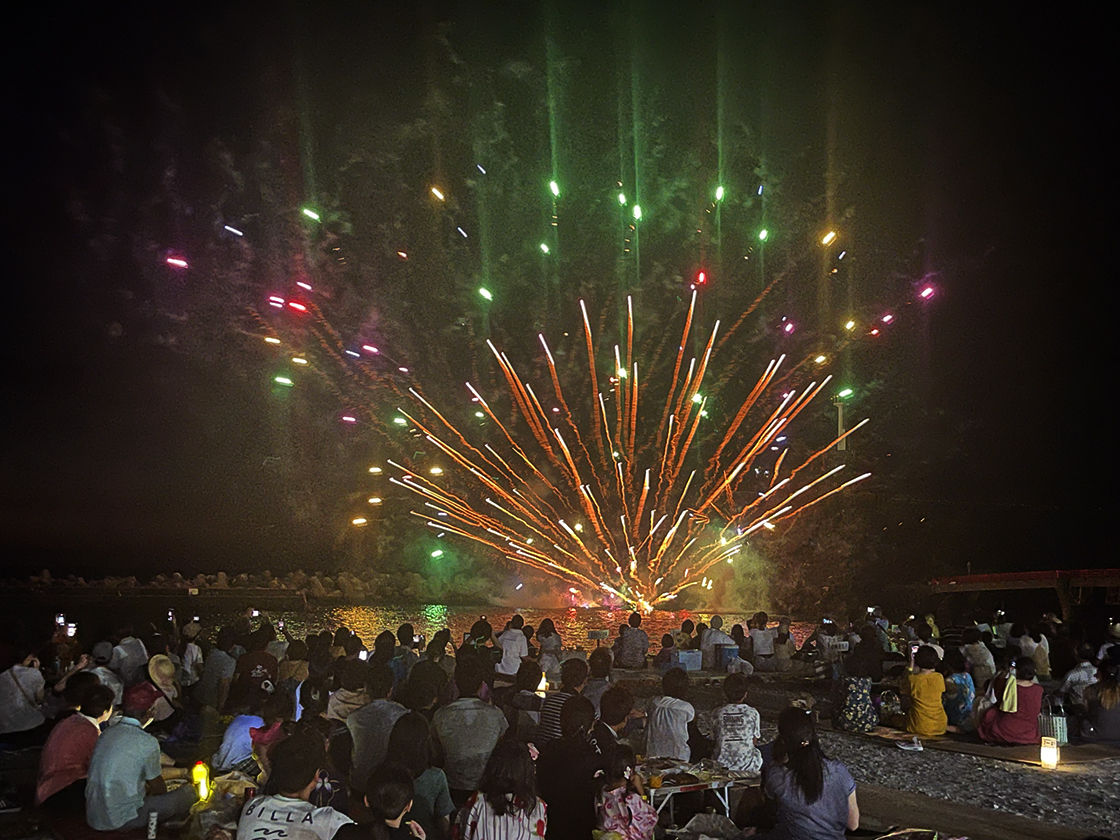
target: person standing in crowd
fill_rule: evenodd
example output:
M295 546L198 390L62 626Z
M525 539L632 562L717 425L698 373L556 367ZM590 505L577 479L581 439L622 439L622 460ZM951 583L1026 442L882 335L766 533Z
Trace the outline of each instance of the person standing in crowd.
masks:
M519 614L515 614L510 621L508 626L502 634L494 636L494 642L502 651L502 658L495 668L496 673L504 677L515 677L523 661L528 658L528 641L523 631L524 625L524 618Z
M560 666L559 657L562 647L562 640L555 628L552 618L546 618L541 623L537 631L537 637L540 648L540 663L542 670L546 675L558 670Z
M766 836L777 838L811 838L822 840L843 840L846 830L856 831L860 820L855 783L847 769L842 763L829 759L821 750L810 710L790 707L781 712L778 723L778 737L774 745L774 762L766 768L763 778L763 789L767 798L776 804L777 816L775 830Z
M51 730L40 757L35 799L35 804L55 816L84 814L86 781L90 759L100 733L100 727L112 716L114 693L110 687L97 684L86 690L80 702L78 712L63 719Z
M561 727L560 723L561 711L565 703L573 696L581 693L588 680L589 668L587 661L573 658L565 661L561 666L561 686L559 690L548 694L542 703L536 743L539 747L553 739L561 737Z
M385 664L369 665L366 671L366 691L371 701L348 715L345 722L352 739L351 784L354 789L362 792L373 769L385 760L388 741L396 721L407 713L407 709L401 704L389 699L393 689L393 674Z
M757 746L757 742L761 735L759 712L745 702L749 685L747 677L740 673L731 673L723 682L723 690L727 703L715 710L712 722L712 735L715 745L712 759L730 770L757 775L762 765L762 756Z
M98 831L131 830L147 826L150 812L155 812L160 820L180 818L187 815L198 797L194 785L184 785L169 793L161 773L161 755L159 741L143 729L151 721L150 708L132 707L126 702L124 716L98 738L89 762L85 795L87 825Z
M685 699L689 690L689 678L686 672L679 668L671 668L662 678L663 696L655 697L649 715L647 743L647 752L650 758L675 758L687 762L690 757L688 725L695 717L695 707Z
M618 658L618 667L628 669L638 669L646 667L646 656L649 646L649 641L647 633L641 629L642 617L639 612L632 612L628 621L628 628L622 638Z
M294 734L273 748L271 757L272 771L268 784L269 794L255 796L243 807L237 829L237 840L262 840L269 837L283 837L289 840L332 840L339 828L354 823L348 816L330 807L316 807L308 801L319 780L318 770L326 761L322 740L312 733Z
M548 830L548 821L546 805L537 792L536 773L528 746L512 737L501 739L492 751L482 772L476 792L472 794L459 814L459 840L528 840L545 837Z
M631 692L623 686L614 686L602 695L599 717L592 726L587 737L589 745L597 757L597 768L603 769L611 759L614 749L618 746L622 732L634 716L633 711L634 698Z
M445 770L452 797L456 804L463 803L479 786L482 771L491 753L508 726L505 714L480 697L487 671L484 665L474 657L460 658L455 671L455 682L460 695L459 699L438 710L433 717L433 729L445 755Z

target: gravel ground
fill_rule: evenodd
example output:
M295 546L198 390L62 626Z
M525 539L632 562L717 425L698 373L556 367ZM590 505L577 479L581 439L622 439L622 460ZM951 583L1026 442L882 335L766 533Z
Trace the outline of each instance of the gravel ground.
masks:
M1097 833L1120 836L1120 759L1084 764L1062 766L1060 770L1046 771L1040 767L931 749L916 753L904 751L893 744L841 732L821 731L820 739L827 754L843 762L857 781L1009 813ZM776 716L793 696L812 697L814 685L797 687L755 684L747 698L763 714L762 741L772 741L776 736ZM694 684L691 699L700 714L724 703L719 687ZM651 686L640 693L636 706L647 707L650 695L657 692Z
M843 762L857 781L1015 814L1093 832L1112 834L1120 833L1120 760L1066 766L1058 771L1046 771L1034 766L936 750L906 752L891 744L837 732L821 732L821 743L827 754ZM764 739L769 740L776 736L776 724L768 722L763 725Z

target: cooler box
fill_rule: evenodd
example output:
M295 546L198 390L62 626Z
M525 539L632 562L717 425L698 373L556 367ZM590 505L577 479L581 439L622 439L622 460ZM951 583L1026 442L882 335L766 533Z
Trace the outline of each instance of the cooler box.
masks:
M716 670L723 672L727 671L728 664L739 655L739 647L736 645L721 645L716 648L717 657L716 658Z
M699 671L701 668L701 651L675 651L673 655L673 667L679 667L686 671Z

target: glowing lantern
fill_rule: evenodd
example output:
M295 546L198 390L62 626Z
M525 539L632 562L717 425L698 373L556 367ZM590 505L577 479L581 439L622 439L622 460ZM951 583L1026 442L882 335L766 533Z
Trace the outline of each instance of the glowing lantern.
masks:
M1052 770L1057 768L1060 758L1060 749L1056 738L1043 737L1041 740L1040 755L1041 764L1043 768Z
M192 784L196 786L198 797L200 801L207 801L212 793L211 789L209 775L209 769L206 763L202 762L197 762L193 767L191 773Z

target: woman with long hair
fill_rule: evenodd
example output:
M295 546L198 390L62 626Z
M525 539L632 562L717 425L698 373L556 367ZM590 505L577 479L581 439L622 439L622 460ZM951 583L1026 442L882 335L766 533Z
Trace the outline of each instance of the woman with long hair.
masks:
M765 836L770 840L792 840L803 837L812 837L818 840L843 840L846 830L856 830L860 824L854 781L844 765L827 757L820 747L811 712L805 709L790 707L779 715L778 736L774 748L774 763L764 771L763 787L767 797L777 804L777 818L774 830Z
M1100 664L1098 670L1099 681L1084 690L1086 709L1086 717L1082 725L1082 737L1092 742L1120 744L1120 672L1120 646L1114 646L1108 649L1108 655Z
M507 736L499 741L488 760L477 791L460 812L459 837L463 840L530 840L544 837L547 823L545 802L537 795L535 768L528 746L515 737Z
M388 742L386 753L410 772L414 781L413 801L410 816L424 828L428 838L450 837L450 816L454 810L445 773L442 769L431 765L434 751L429 723L422 713L413 710L399 718L392 728Z

